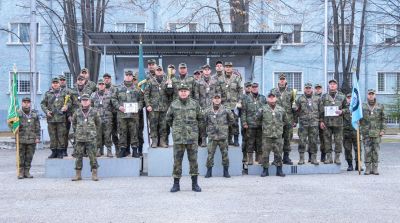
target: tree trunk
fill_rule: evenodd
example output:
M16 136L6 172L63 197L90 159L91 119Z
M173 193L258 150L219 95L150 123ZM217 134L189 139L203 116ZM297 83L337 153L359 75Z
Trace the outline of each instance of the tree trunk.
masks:
M249 30L249 0L229 0L230 10L230 16L231 20L232 32L248 32Z

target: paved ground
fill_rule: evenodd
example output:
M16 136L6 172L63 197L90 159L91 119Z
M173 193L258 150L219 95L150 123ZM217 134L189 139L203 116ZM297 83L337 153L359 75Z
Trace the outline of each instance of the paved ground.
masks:
M202 177L199 181L204 192L196 193L190 190L190 179L186 177L182 179L181 187L182 191L175 194L169 192L173 179L168 177L112 178L101 179L98 183L87 180L76 183L66 179L44 179L44 160L50 151L39 150L34 158L33 171L34 179L17 180L15 173L15 152L8 150L0 150L0 222L194 222L386 222L400 222L400 143L386 143L381 146L381 176L360 176L355 172L346 172L344 164L342 174L324 175L290 176L285 178L248 176L234 177L230 179L216 178L206 179Z

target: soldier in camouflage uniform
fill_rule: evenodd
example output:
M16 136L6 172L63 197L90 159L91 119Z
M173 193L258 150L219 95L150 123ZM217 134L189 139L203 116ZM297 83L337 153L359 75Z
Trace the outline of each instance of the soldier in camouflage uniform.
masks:
M365 161L366 169L364 174L367 175L372 174L379 175L378 168L381 137L383 136L386 129L386 117L384 111L384 106L376 101L375 89L368 89L367 102L362 105L363 113L363 117L360 121L360 126L365 152Z
M242 108L243 102L247 96L251 94L251 87L252 83L250 82L246 82L244 85L244 94L242 94L240 101L239 112L239 116L241 121L241 125L242 145L241 143L243 158L242 157L242 162L244 165L247 161L247 154L248 140L249 142L247 130L243 126L243 121L244 119L243 114L243 110Z
M31 102L30 98L26 97L22 99L22 109L18 111L18 114L20 122L18 134L19 134L19 162L18 179L29 178L34 178L30 174L31 163L36 149L36 144L40 142L40 124L39 117L36 111L31 109Z
M196 82L197 81L198 82L201 78L202 76L200 70L195 70L193 74L193 76Z
M173 170L174 184L170 191L172 192L176 192L180 190L179 182L182 174L182 160L186 149L190 167L190 173L192 181L192 190L196 192L202 192L197 182L198 176L198 166L197 159L198 145L197 145L199 126L205 121L200 107L196 100L190 98L190 87L185 84L179 85L179 98L173 101L167 112L166 118L167 122L172 128L174 145L173 144L174 154L174 165Z
M277 169L276 175L279 176L284 177L285 175L282 170L282 145L283 141L282 137L284 125L288 124L287 114L285 109L277 105L277 101L276 96L273 92L269 92L267 100L267 104L262 105L256 115L260 120L262 124L262 151L263 149L262 162L263 170L261 174L261 177L269 176L268 167L269 169L269 160L270 152L273 151L274 153L274 164L276 165Z
M116 157L121 158L127 156L129 150L128 143L128 134L130 139L130 144L132 148L132 157L138 158L139 156L138 150L139 142L138 136L139 126L139 112L142 111L144 102L142 93L139 88L138 89L134 82L137 80L137 74L134 75L132 71L126 71L125 74L124 81L116 90L112 96L112 103L115 109L118 109L118 122L119 144L120 152ZM131 113L126 113L125 105L128 106L136 107L138 111L134 111Z
M178 95L178 90L180 86L180 85L184 84L188 86L189 87L190 95L191 98L196 98L196 95L198 95L198 87L196 82L193 76L188 76L188 72L187 65L184 63L180 63L179 66L179 73L177 77L173 77L172 80L172 84L174 89L173 100L175 100L179 98Z
M334 137L335 149L335 158L334 162L339 165L341 164L340 155L342 151L343 135L343 114L348 109L345 95L337 90L338 84L336 80L329 80L329 91L321 96L319 106L319 110L320 126L324 131L324 136L326 156L325 164L333 163L332 156L332 137ZM335 105L339 109L335 111L335 116L329 116L329 114L325 114L325 109L335 108Z
M66 148L65 142L66 128L66 113L69 107L71 107L71 101L69 100L66 101L66 92L61 90L58 78L52 78L52 85L51 89L46 92L41 102L41 107L43 111L47 117L48 131L50 138L50 148L52 152L49 158L63 158L63 154L62 150Z
M239 76L233 74L233 66L232 62L225 62L225 73L219 83L222 93L222 102L224 106L228 109L232 111L237 110L240 106L239 100L240 100L243 90ZM238 113L233 112L235 119L234 123L229 127L229 132L228 141L229 145L239 146L239 140L238 142L239 134L239 125L238 120L239 118ZM234 141L232 141L232 137L234 137Z
M148 71L146 73L146 80L148 80L155 76L156 69L157 67L157 63L155 59L150 59L147 61L147 65Z
M217 146L218 146L221 152L222 158L222 164L224 169L223 174L224 177L229 178L230 176L228 169L229 169L228 144L227 140L228 138L228 132L229 124L233 122L234 118L232 112L229 110L225 109L223 105L221 105L221 94L215 94L212 100L212 105L207 108L204 113L205 121L205 125L207 126L208 142L208 156L206 165L207 169L206 178L212 177L212 168L214 164L214 156Z
M96 83L90 80L90 74L88 69L87 68L83 68L81 71L80 75L82 75L85 79L85 87L87 90L90 96L91 93L96 91L97 90Z
M292 107L295 112L294 119L295 123L299 122L300 123L298 131L300 141L298 148L300 159L297 165L303 165L305 162L304 154L306 150L307 144L309 149L308 152L311 157L311 163L315 165L319 164L316 158L317 154L318 128L319 130L319 109L318 109L320 97L313 94L312 85L311 83L306 83L304 89L304 95L301 95L295 102Z
M326 154L325 151L325 144L323 132L323 128L322 130L319 126L319 131L318 136L319 134L319 139L320 147L321 157L320 161L323 162L325 161ZM321 84L315 84L314 91L314 95L321 97L323 92L323 89ZM311 157L309 157L309 162L311 162Z
M103 79L98 79L98 90L90 95L92 107L96 109L101 119L101 125L97 127L99 131L97 134L97 152L96 156L99 157L104 155L104 145L107 149L107 157L113 157L111 149L112 144L111 137L112 128L113 124L112 113L114 108L112 104L112 95L110 91L106 91L106 88Z
M159 141L159 146L164 148L168 148L167 141L168 134L166 121L165 116L169 106L169 100L168 96L173 92L167 90L167 78L164 74L163 70L160 65L156 70L155 77L150 78L147 83L144 93L144 98L146 106L146 109L149 115L150 128L151 142L152 140L151 147L153 148L157 147Z
M242 120L243 128L246 129L248 142L247 149L247 165L253 165L253 153L256 152L256 162L259 162L262 155L262 147L260 138L262 138L262 126L260 120L257 119L256 115L258 111L262 106L262 105L266 104L266 100L265 96L259 93L259 87L258 83L253 83L251 86L251 92L248 96L243 99L242 106L242 113L243 111Z
M82 180L81 172L82 170L83 162L82 162L84 151L87 152L89 157L93 181L98 181L97 170L99 166L98 165L96 157L96 144L98 128L101 126L101 122L100 117L96 110L89 105L91 105L90 96L87 94L83 94L81 97L81 107L74 112L72 119L72 123L75 134L76 143L75 147L76 157L75 168L76 172L76 176L71 181L77 181Z
M118 130L117 123L118 125L117 115L117 111L113 106L112 113L113 116L112 121L112 128L111 135L112 141L115 147L115 154L117 154L119 153L118 138ZM107 73L106 72L103 76L103 80L105 84L106 89L107 93L108 91L112 96L116 89L116 86L113 85L111 81L111 75Z
M223 81L224 73L224 69L223 62L221 61L216 61L215 66L216 72L213 76L212 74L212 79L217 81L219 82Z
M69 141L68 142L71 124L70 120L72 116L72 111L71 113L72 108L72 106L67 112L66 126L66 130L67 134L65 136L65 146L66 146L63 150L63 156L66 157L68 156L67 149ZM72 89L68 88L66 81L66 77L63 75L59 75L59 79L60 87L61 90L66 92L67 94L71 96L72 94Z
M293 90L288 87L286 77L283 73L279 75L279 80L277 88L272 89L271 91L276 95L277 99L277 104L285 109L287 118L288 120L288 124L284 126L283 135L283 164L285 164L292 165L293 163L290 158L289 155L291 150L290 143L292 139L293 135L293 124L294 126L293 118L293 114L292 105L295 99L291 96L293 95Z

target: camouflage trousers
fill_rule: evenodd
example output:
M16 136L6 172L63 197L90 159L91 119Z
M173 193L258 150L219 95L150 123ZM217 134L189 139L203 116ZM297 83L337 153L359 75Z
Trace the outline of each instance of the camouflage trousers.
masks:
M234 118L234 122L230 125L229 126L229 137L232 137L234 135L239 135L239 116L232 111Z
M263 153L262 148L262 140L260 140L262 137L262 127L259 127L255 128L248 128L247 131L247 153L251 153L256 152L257 154L261 154Z
M245 162L247 159L248 142L248 133L247 135L248 130L242 127L241 130L242 140L242 144L241 144L243 156L242 162Z
M189 162L189 164L190 168L189 173L191 176L195 176L199 174L198 171L197 155L198 149L198 145L196 144L174 144L173 147L174 155L173 176L175 178L181 178L182 174L182 162L184 155L186 149L187 151L187 155Z
M271 138L263 137L262 140L262 148L263 152L262 154L261 163L264 168L268 168L269 166L269 158L271 151L274 153L274 160L273 164L276 166L282 166L282 149L283 139L281 138Z
M117 114L115 113L113 113L112 129L111 133L112 141L116 148L116 150L118 153L117 149L119 148L119 144L118 129L118 123Z
M36 144L31 144L19 143L19 168L21 168L30 169L31 167L32 160L35 152L36 146Z
M167 136L167 129L166 116L166 112L164 111L153 111L148 113L149 114L150 130L150 135L152 139L158 139L162 138L166 140Z
M65 142L65 149L67 149L69 142L69 134L71 127L71 123L68 119L66 122L66 129L65 140L64 144Z
M283 126L283 132L282 136L283 138L283 152L285 152L289 153L291 150L290 143L293 137L293 126L290 124Z
M144 134L143 136L144 128L144 114L143 110L139 110L139 122L137 135L139 147L140 145L141 147L144 143Z
M357 134L356 132L348 131L344 131L343 136L344 139L343 144L344 149L345 153L345 159L348 160L353 160L352 150L354 150L354 160L356 161L358 160L357 145ZM361 158L361 148L360 150L360 160Z
M325 150L326 153L332 153L333 149L332 144L332 138L334 138L335 149L335 153L340 153L342 152L343 134L343 129L340 125L340 127L328 127L328 126L324 129L323 133L324 131Z
M222 164L224 167L228 167L229 166L228 147L228 143L227 139L223 140L213 140L209 139L207 147L208 151L208 154L206 166L208 168L210 168L214 166L214 157L217 147L218 146L221 152L222 158Z
M363 139L364 143L365 161L366 164L373 163L379 163L379 155L381 138L379 137L368 137Z
M128 141L128 137L129 139L129 144L133 147L138 147L139 143L138 137L139 125L139 118L119 118L118 121L119 147L122 148L129 148Z
M101 148L101 150L104 146L108 147L111 147L112 145L111 134L112 136L112 125L113 127L112 119L102 119L101 122L102 122L100 128L98 128L97 137L97 148Z
M50 139L50 149L62 149L66 148L65 139L67 136L68 135L65 122L49 122L48 125L48 131Z
M319 128L319 134L318 132L319 136L320 150L321 153L325 153L325 143L323 129Z
M99 167L97 161L96 154L96 150L95 143L93 142L76 142L75 149L75 157L76 155L75 168L77 170L82 170L83 162L83 156L85 151L87 152L90 162L91 170L96 169Z
M298 131L299 138L299 142L298 149L299 153L304 153L306 152L307 144L308 146L308 152L311 154L316 154L317 152L318 131L318 126L304 126L300 125Z

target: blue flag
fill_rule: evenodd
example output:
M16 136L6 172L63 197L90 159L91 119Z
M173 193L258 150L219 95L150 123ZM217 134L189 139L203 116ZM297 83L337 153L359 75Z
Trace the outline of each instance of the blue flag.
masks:
M351 101L350 104L350 111L352 114L352 125L354 129L358 129L359 128L358 123L359 120L363 118L362 107L361 99L359 89L358 79L356 77L355 79L355 83L353 84Z

